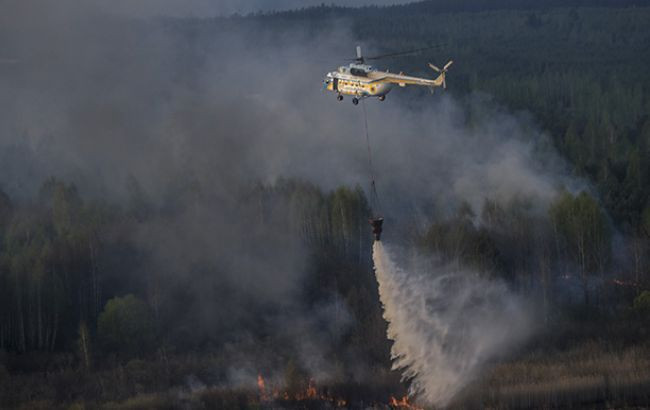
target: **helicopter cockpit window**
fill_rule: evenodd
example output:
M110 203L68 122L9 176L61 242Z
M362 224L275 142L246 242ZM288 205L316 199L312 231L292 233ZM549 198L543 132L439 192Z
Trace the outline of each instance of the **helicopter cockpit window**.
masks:
M355 68L351 68L350 71L352 75L359 76L363 76L363 77L367 76L367 74L365 70L363 70Z

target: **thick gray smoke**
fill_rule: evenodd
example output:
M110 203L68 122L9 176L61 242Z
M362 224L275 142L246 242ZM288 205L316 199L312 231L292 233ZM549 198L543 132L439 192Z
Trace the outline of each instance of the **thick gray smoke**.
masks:
M432 405L445 406L464 387L478 376L484 364L514 347L528 335L531 329L530 317L522 300L507 290L504 284L483 279L472 273L434 265L409 272L401 269L394 263L388 250L381 242L376 241L373 248L373 255L380 296L384 311L384 317L388 323L388 338L393 341L392 351L393 368L402 371L403 378L411 381L410 393Z
M0 188L16 200L31 201L44 179L53 176L75 183L83 195L126 204L133 192L162 207L180 203L163 222L153 218L138 227L134 245L153 260L141 272L172 289L177 282L190 288L187 298L195 308L187 320L198 322L193 330L236 332L250 313L250 301L295 315L301 310L292 305L305 271L304 250L294 238L279 235L273 228L287 226L283 221L271 221L264 230L256 225L259 211L241 208L241 199L249 185L257 181L271 183L285 177L307 180L327 190L343 185L368 187L368 172L361 109L321 90L322 76L353 55L357 41L345 22L324 23L321 29L300 25L280 27L260 21L133 19L139 13L112 13L101 2L0 2L0 62L0 131ZM416 215L421 225L467 201L477 212L486 197L506 202L524 196L543 208L562 185L572 185L554 154L535 150L545 138L528 120L498 111L488 99L475 98L471 114L447 93L419 98L408 109L397 88L384 102L366 101L379 190L386 214L395 219ZM315 321L299 321L305 325L287 338L303 339L326 321L343 328L351 319L334 315ZM145 15L169 14L166 2L151 4ZM319 340L301 344L304 352L318 350ZM458 60L448 75L448 88L454 88L454 68L464 63ZM437 56L433 63L442 64L454 56ZM362 44L368 54L378 50L371 44ZM214 298L214 289L224 289L220 300ZM453 374L464 380L467 370L463 370ZM119 277L120 282L139 279Z
M361 110L347 102L337 103L333 95L320 91L323 75L354 53L355 40L345 25L328 26L314 32L303 26L273 28L261 22L234 25L221 20L164 22L125 19L103 14L101 8L66 6L66 2L34 9L19 2L9 2L9 9L0 14L3 57L16 63L0 65L1 104L0 141L2 152L0 187L14 195L29 195L43 179L52 175L75 181L85 193L123 197L126 182L133 176L154 199L162 198L171 184L185 184L191 180L230 199L239 185L252 181L272 182L281 177L296 177L314 182L327 189L342 185L369 184ZM390 94L386 102L368 101L367 106L380 192L389 192L398 201L389 205L388 213L434 201L443 211L464 200L478 209L486 197L506 201L523 196L546 204L560 184L571 185L561 162L551 153L534 151L546 137L524 120L494 109L491 100L476 98L471 113L473 125L467 127L469 112L444 93L420 99L408 109L399 89ZM454 56L440 56L433 62L441 64ZM453 66L448 83L453 90Z

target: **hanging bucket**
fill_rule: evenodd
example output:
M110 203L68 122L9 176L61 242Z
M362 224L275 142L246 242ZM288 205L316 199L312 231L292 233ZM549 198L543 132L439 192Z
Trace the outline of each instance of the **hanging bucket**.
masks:
M375 218L372 218L368 220L372 228L372 231L375 241L380 241L382 231L382 227L384 219L385 218L379 217Z

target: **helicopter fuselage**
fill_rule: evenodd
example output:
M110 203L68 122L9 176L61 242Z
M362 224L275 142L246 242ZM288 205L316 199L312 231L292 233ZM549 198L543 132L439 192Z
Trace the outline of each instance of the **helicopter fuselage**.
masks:
M344 95L349 95L353 96L352 102L356 105L360 99L371 97L378 97L382 102L395 85L402 87L409 85L426 86L432 91L437 87L445 87L445 75L452 62L448 62L442 70L433 65L429 64L432 69L440 73L438 77L434 79L423 78L406 75L402 73L397 74L378 70L369 65L363 64L361 56L358 58L362 61L345 66L340 66L337 71L328 72L323 82L323 87L327 90L338 93L338 100L341 101Z
M392 83L381 81L386 74L379 71L368 65L360 64L351 64L348 66L342 66L336 71L329 72L323 81L325 90L336 92L340 95L350 95L358 98L373 97L383 97L390 92L393 87Z

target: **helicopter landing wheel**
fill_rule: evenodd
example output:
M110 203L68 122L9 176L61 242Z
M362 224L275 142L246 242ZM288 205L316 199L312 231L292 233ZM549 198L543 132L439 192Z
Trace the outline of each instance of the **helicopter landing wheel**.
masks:
M385 97L387 96L383 95L378 97L379 101L383 101L387 98Z
M342 101L343 100L343 96L339 94L337 97L338 102L339 101Z
M359 101L359 99L355 97L352 99L352 103L355 105L358 105Z

